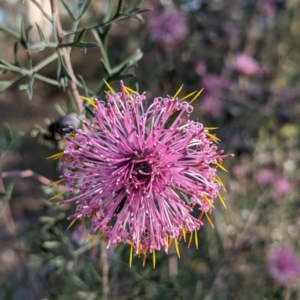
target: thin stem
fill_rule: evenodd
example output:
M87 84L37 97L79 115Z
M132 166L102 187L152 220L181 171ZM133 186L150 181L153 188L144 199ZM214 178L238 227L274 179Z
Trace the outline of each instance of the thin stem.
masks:
M101 266L102 280L102 284L104 299L107 300L109 295L109 268L107 254L106 244L102 239L100 243L101 251Z
M3 201L6 202L6 203L1 212L0 212L3 218L3 219L7 232L13 236L16 234L16 228L9 202L9 198ZM1 172L0 175L0 192L5 193L5 187L3 181L1 177ZM11 195L7 196L5 197L11 197L9 196Z
M78 20L74 21L74 22L72 26L72 31L75 31L77 28L79 24L79 20ZM68 41L68 43L72 43L74 41L75 35L75 34L71 35L70 34ZM71 46L68 50L69 55L71 54L72 48Z
M1 182L2 178L25 178L32 177L38 180L41 184L45 185L49 185L53 182L51 180L29 169L25 170L17 170L1 172L0 175L0 192L1 190ZM60 190L65 191L65 187L62 185L57 184L54 186Z
M56 52L54 53L38 64L36 65L35 66L32 70L33 72L37 72L38 71L53 61L57 58L57 54Z
M83 104L78 91L76 83L76 79L71 62L69 53L68 52L67 48L62 47L64 48L61 49L62 58L67 69L71 77L71 79L69 82L69 87L72 95L75 101L77 106L78 114L81 115L83 111ZM52 13L53 23L57 37L57 39L60 44L64 44L64 33L61 24L58 12L58 7L57 0L50 0L51 9Z
M96 29L100 27L106 26L116 21L119 21L128 19L132 16L123 15L121 16L115 17L110 20L106 22L101 23L93 25L78 29L74 32L70 31L66 31L64 35L67 36L72 34L79 33L84 29L86 29L88 31L94 29Z
M58 86L58 81L47 77L40 74L35 74L35 76L34 74L35 78L47 83Z

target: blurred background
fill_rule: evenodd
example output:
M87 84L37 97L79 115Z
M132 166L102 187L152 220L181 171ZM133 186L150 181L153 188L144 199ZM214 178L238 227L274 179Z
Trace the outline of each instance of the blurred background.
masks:
M74 212L74 205L59 207L48 199L57 193L48 183L59 178L59 164L48 157L58 152L59 145L49 138L48 125L67 113L76 111L76 107L70 99L68 90L36 79L32 86L32 98L25 78L13 83L16 73L4 72L2 61L14 62L14 37L0 30L0 91L0 147L9 146L1 153L0 211L0 299L191 299L300 299L300 231L300 200L299 196L300 176L300 100L299 96L300 62L300 0L258 0L254 1L232 0L155 0L141 2L140 8L148 10L138 15L145 22L132 18L114 23L107 40L108 54L111 66L117 65L139 49L144 56L127 69L134 76L124 80L126 85L147 92L147 97L174 95L177 89L184 83L182 95L205 88L198 100L194 102L193 117L208 127L217 127L215 133L221 139L220 146L227 153L234 153L235 157L224 162L227 172L220 171L219 175L226 186L226 209L217 201L212 216L214 228L205 220L199 232L199 248L180 241L181 259L174 252L157 254L157 268L153 269L151 259L142 268L142 258L135 257L132 267L128 266L129 246L106 250L99 240L91 247L85 244L87 229L76 222L69 230L67 216ZM0 25L14 30L22 17L25 26L39 24L47 40L53 39L52 25L33 2L38 2L51 16L49 1L0 0ZM85 52L75 48L70 55L75 75L83 77L87 86L93 91L106 75L101 60L103 54L98 47L91 47ZM102 22L108 8L108 0L95 0L80 20L81 27ZM72 28L72 21L63 3L73 9L75 1L58 1L61 22L65 30ZM50 47L40 51L30 50L33 64L39 63L54 51ZM41 75L57 80L57 62L53 61L40 70ZM20 46L17 57L20 64L27 65L27 51ZM38 29L34 26L30 36L30 43L39 42ZM87 32L84 40L96 42L93 35ZM125 1L124 7L130 7L135 1Z

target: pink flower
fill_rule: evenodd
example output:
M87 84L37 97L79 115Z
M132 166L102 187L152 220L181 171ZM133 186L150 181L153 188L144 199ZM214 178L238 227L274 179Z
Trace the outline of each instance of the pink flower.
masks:
M67 168L63 176L68 192L75 196L61 203L76 201L77 206L76 213L70 218L90 219L92 225L90 234L101 234L107 242L107 246L120 243L128 243L136 253L146 255L148 251L164 249L166 252L172 240L177 244L177 240L188 232L198 230L202 224L201 220L190 213L196 209L202 215L210 211L214 200L219 194L219 190L222 184L216 173L222 158L228 157L217 149L216 140L201 123L189 120L193 109L190 104L173 97L162 97L147 99L145 93L141 94L121 85L121 92L117 93L112 90L107 93L107 105L104 101L90 100L94 108L92 122L84 121L85 131L76 128L66 139L66 148L63 154L63 161ZM146 104L150 101L151 105L147 109Z
M281 196L287 193L291 190L292 186L291 184L286 178L282 177L280 178L278 178L274 183L274 187L277 195Z
M203 95L200 101L199 101L201 109L203 112L211 114L214 118L218 118L221 114L224 106L224 102L222 102L219 98L219 93L223 91L221 90L227 89L228 91L231 87L231 83L227 81L222 78L222 77L214 75L207 75L202 78L202 84L204 91L203 90Z
M292 249L288 246L278 246L271 249L267 255L267 265L269 273L275 282L281 285L287 285L293 281L294 279L298 277L300 273L299 274L300 268L299 261Z
M276 0L264 0L260 3L259 7L261 11L265 16L269 16L274 14L276 11Z
M259 171L256 177L258 184L263 185L270 185L275 179L276 175L274 171L268 168L264 168Z
M205 92L213 92L217 90L224 89L230 90L231 86L230 82L227 81L222 78L222 77L214 75L206 75L202 80L202 85L203 87Z
M256 75L261 74L263 70L260 64L253 58L247 54L243 53L235 56L232 61L232 65L233 69L240 73L247 75Z
M196 64L195 71L197 75L202 76L206 74L206 68L207 70L206 63L202 61L198 61Z
M223 109L223 105L222 101L217 98L213 96L208 95L204 95L201 99L200 105L201 109L202 112L211 114L214 118L216 118L220 117L221 114Z
M151 15L148 22L148 27L153 40L157 42L162 44L167 47L176 45L185 39L188 33L188 29L185 23L184 16L181 12L175 11L165 10L165 11Z
M232 170L233 174L238 178L243 178L245 176L246 172L246 170L244 166L242 165L235 165Z

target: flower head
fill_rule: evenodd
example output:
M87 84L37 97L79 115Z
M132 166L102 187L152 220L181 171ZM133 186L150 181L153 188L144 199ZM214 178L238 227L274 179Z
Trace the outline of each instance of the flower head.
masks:
M259 62L252 57L245 53L244 53L236 55L233 59L232 62L233 69L242 74L249 75L249 76L254 75L258 75L262 73L263 72L263 68L259 63Z
M284 177L279 177L274 183L274 185L276 193L278 196L282 196L288 193L292 188L292 184Z
M149 20L148 24L149 30L154 41L162 44L167 47L176 45L177 44L184 40L188 33L188 29L185 23L184 19L184 15L178 11L174 11L166 10L156 14L152 16Z
M274 281L281 285L287 285L292 282L295 278L299 276L300 268L299 261L294 252L289 246L279 246L272 248L269 252L267 256L267 264L269 272Z
M273 183L276 177L275 171L269 168L262 168L258 173L256 177L256 181L261 185L269 185Z
M177 240L187 233L198 230L202 224L201 217L212 210L214 199L219 195L223 203L223 199L219 194L219 189L223 185L216 173L218 165L222 169L222 158L226 157L216 148L218 139L198 122L191 121L189 118L193 108L188 102L181 101L176 97L155 97L147 109L147 95L135 92L121 84L121 92L117 93L112 90L107 93L107 101L89 100L94 107L92 122L84 121L85 131L77 129L68 137L62 160L67 168L63 176L69 193L74 194L73 198L62 202L77 201L77 212L70 218L84 218L92 220L91 234L101 234L106 238L108 248L111 244L128 243L136 253L146 255L148 251L152 252L163 249L167 252L171 242L174 239L177 250ZM198 210L199 218L191 213Z

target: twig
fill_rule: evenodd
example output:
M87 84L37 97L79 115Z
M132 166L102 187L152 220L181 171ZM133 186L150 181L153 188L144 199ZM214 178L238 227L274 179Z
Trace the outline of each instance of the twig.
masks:
M169 268L169 276L172 277L173 277L178 275L178 258L175 250L174 245L169 248L169 256L168 260Z
M107 300L108 300L109 292L109 268L107 254L106 244L102 239L100 243L101 251L101 267L100 265L102 276L102 284L104 299Z
M51 180L43 176L28 169L29 170L18 170L2 172L0 174L0 178L9 178L14 177L25 178L32 177L37 179L41 184L45 185L49 185L53 182ZM57 185L54 186L60 190L65 191L65 187L62 185L57 184Z
M76 80L70 58L67 48L63 47L60 49L62 56L65 65L71 78L69 82L69 86L72 96L73 96L77 106L78 114L81 115L83 111L83 104L78 91L76 83ZM58 12L58 9L57 0L50 0L53 21L53 25L56 32L57 38L59 43L62 44L64 43L64 33L61 24Z
M3 218L7 232L14 236L16 233L16 228L15 223L13 218L11 209L8 201L3 208L2 215L3 213ZM1 177L0 178L0 192L1 192L5 193L5 189L3 181Z

